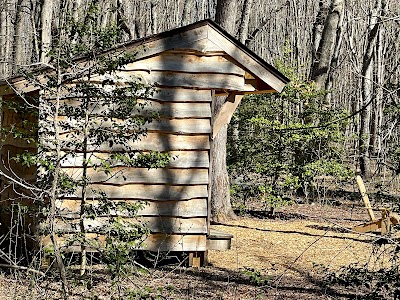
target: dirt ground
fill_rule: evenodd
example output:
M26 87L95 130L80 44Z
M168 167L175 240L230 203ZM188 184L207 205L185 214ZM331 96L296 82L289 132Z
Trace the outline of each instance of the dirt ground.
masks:
M271 219L262 212L250 212L226 224L213 225L213 228L230 233L234 236L231 251L210 251L209 256L210 265L204 268L196 269L179 266L165 266L153 269L143 274L131 277L113 285L111 279L99 265L91 271L86 281L71 282L72 292L71 299L348 299L356 296L343 290L332 290L323 285L322 279L327 272L337 270L352 263L368 264L378 269L386 260L372 261L373 241L380 238L376 235L361 235L350 231L354 225L367 221L368 215L364 209L353 205L327 206L302 204L290 206L277 212L275 217ZM58 279L34 280L23 273L0 273L0 299L57 299L61 298ZM131 293L122 295L128 288Z

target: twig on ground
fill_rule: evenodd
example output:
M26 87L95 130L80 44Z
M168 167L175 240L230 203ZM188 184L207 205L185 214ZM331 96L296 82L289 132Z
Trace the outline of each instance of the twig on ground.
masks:
M0 264L0 268L8 268L13 269L26 271L34 273L44 277L45 275L46 274L42 272L34 269L22 266L20 266L12 264Z

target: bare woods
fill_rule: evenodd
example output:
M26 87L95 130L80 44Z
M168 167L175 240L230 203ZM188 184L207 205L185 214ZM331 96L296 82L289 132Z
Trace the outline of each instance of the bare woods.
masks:
M263 58L274 64L277 59L283 60L286 66L294 67L301 78L314 80L319 88L328 90L325 106L346 108L351 117L345 130L348 137L348 156L356 168L360 168L365 176L371 175L377 170L376 166L398 172L400 160L396 157L398 141L398 118L396 112L399 106L400 6L398 0L323 0L319 1L297 0L240 0L228 5L226 1L200 0L102 0L98 2L102 8L97 21L104 25L115 23L123 28L126 40L139 38L207 18L218 19L221 25L234 24L226 29L234 35ZM19 66L46 61L46 54L52 42L52 37L59 29L61 22L72 11L74 19L85 18L85 12L89 7L89 0L3 0L0 4L0 79L14 74ZM221 21L222 16L230 21Z

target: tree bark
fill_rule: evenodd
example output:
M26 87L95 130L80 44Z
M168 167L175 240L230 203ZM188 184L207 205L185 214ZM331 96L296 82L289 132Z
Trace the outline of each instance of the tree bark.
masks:
M229 33L234 36L236 32L235 27L236 23L237 5L237 1L227 0L217 0L216 12L215 17L215 21Z
M383 103L384 91L383 87L384 83L385 65L384 56L385 50L384 48L385 26L380 26L377 38L376 56L376 90L374 102L374 105L371 128L370 150L373 154L380 157L381 151L381 131L383 115ZM386 7L382 13L385 14Z
M312 74L311 79L315 81L318 89L324 89L326 85L329 72L331 66L331 62L337 38L338 30L340 24L341 16L344 10L344 0L332 0L332 1L329 13L325 21L323 30L321 38L315 58L316 60L312 70Z
M26 8L24 7L28 4L23 0L18 0L17 5L16 16L14 24L15 28L14 34L13 53L13 70L17 70L18 66L22 64L24 60L24 51L25 49L24 44L26 29L26 25L24 22L25 16L24 16Z
M219 132L212 142L211 145L212 172L211 181L211 206L212 220L215 222L220 223L236 217L233 211L230 200L229 176L227 171L226 160L227 129L227 124L222 127ZM220 108L224 103L227 97L215 97L213 103L215 108Z
M150 2L151 21L151 33L154 34L158 32L158 22L157 9L158 1L154 1L154 0Z
M342 43L343 35L343 27L344 15L345 3L343 3L338 22L337 26L336 35L336 39L334 44L334 48L327 77L325 84L325 90L329 91L329 92L326 96L326 103L331 103L333 83L334 73L338 65L338 62Z
M47 56L48 52L50 49L52 38L51 25L53 14L53 4L51 0L43 0L42 8L41 13L41 54L40 61L43 62L48 62L48 58Z
M371 14L367 44L364 54L362 64L362 71L361 75L362 79L361 84L362 101L361 106L363 108L360 115L359 148L359 160L361 175L365 177L370 177L370 132L371 110L371 106L374 88L373 83L374 50L376 46L376 42L379 30L380 24L379 20L383 13L383 9L386 5L386 0L377 0L376 5Z
M240 23L239 32L239 38L240 42L245 43L248 37L249 22L251 13L251 9L253 2L253 0L245 0L243 6L242 14Z
M226 155L227 133L227 124L220 131L214 139L211 145L211 162L212 166L211 183L211 208L212 220L215 222L222 222L235 217L230 200L230 194L229 179L226 166ZM215 21L225 29L228 33L233 34L235 30L236 12L237 5L236 1L224 0L218 0L217 3ZM214 97L212 110L214 115L220 110L226 99L226 97Z

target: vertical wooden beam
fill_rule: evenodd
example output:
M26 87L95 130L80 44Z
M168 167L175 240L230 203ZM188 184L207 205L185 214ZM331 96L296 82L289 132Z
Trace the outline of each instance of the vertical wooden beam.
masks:
M208 264L208 251L200 251L198 252L189 252L189 256L188 265L191 267L195 268L199 268Z
M229 123L233 115L233 114L240 103L243 97L243 95L239 95L232 93L230 93L226 101L217 113L214 119L213 118L212 129L212 138L214 139L218 133L224 125Z
M212 145L213 141L211 134L210 136L210 140L209 159L208 178L209 176L208 185L208 191L207 212L207 237L210 233L211 213L211 199L212 193L211 189L212 173L212 167L213 155L212 151L213 147ZM213 109L214 105L213 106L213 101L215 101L215 90L211 90L211 97L212 101L210 102L211 120L211 128L212 130L212 125L214 122L214 113Z

